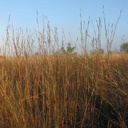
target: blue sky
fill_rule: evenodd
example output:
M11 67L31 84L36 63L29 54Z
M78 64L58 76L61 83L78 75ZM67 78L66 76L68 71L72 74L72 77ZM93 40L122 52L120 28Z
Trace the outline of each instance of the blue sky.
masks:
M64 28L65 33L66 33L70 32L73 39L76 39L80 34L79 30L80 26L80 9L82 14L82 19L86 22L88 21L89 15L91 20L95 23L96 20L100 17L103 24L103 10L102 6L104 5L105 9L105 14L107 22L108 23L115 23L117 19L119 16L120 10L122 9L121 19L119 21L116 32L115 39L113 45L113 49L117 48L118 49L120 44L124 41L128 41L128 9L127 4L128 6L128 1L126 0L1 0L0 3L0 36L1 36L5 35L5 31L8 24L8 18L10 14L10 24L13 24L15 28L28 28L32 29L37 28L36 17L37 17L36 10L38 11L39 24L41 28L41 26L43 17L47 16L50 22L51 26L57 26L60 31ZM90 30L90 35L93 34L93 30ZM103 47L106 44L102 43ZM122 39L123 36L123 41Z

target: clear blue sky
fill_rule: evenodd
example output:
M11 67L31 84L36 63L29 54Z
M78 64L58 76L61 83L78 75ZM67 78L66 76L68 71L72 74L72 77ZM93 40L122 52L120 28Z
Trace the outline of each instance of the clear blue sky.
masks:
M83 20L87 21L89 16L94 23L99 17L103 20L103 11L102 6L104 5L105 9L105 13L107 22L111 23L115 23L119 15L120 10L122 9L121 19L120 20L118 24L114 42L113 47L114 48L119 48L120 43L121 45L122 39L121 39L123 36L124 41L128 41L128 1L126 0L1 0L0 3L0 36L4 35L5 34L5 30L8 24L8 20L9 14L11 18L10 20L10 24L13 24L15 28L29 28L34 29L32 28L37 28L36 17L37 17L36 12L37 9L39 14L38 16L40 24L41 25L42 24L42 20L44 16L47 16L52 26L57 26L60 30L64 29L65 33L66 33L70 32L72 37L73 38L77 38L78 35L79 37L80 19L80 9L81 11Z

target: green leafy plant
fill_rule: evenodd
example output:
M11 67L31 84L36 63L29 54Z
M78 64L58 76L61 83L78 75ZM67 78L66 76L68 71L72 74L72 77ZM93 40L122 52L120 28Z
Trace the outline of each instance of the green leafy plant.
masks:
M128 53L128 42L121 44L120 47L120 51L123 52Z
M76 52L75 51L76 47L71 45L71 43L68 43L66 48L65 49L63 45L61 48L61 49L55 52L54 53L54 54L67 55L76 55L78 53Z

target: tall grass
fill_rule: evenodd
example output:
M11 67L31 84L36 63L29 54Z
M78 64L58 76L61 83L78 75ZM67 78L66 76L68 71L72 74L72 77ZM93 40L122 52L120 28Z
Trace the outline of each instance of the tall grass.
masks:
M113 127L122 128L126 128L128 125L128 105L127 107L128 99L128 65L128 54L103 54L99 52L95 52L94 54L87 54L86 46L87 42L89 23L91 21L88 21L87 29L83 27L83 23L81 20L81 41L83 48L84 54L71 55L63 54L53 54L59 47L59 40L56 26L53 31L48 21L47 28L44 27L41 31L39 29L34 31L34 33L30 30L26 29L25 33L21 28L17 33L12 27L12 33L7 27L6 48L4 54L0 59L0 70L1 74L0 81L0 127L3 128L69 128L90 128L94 127L99 128L115 128ZM98 30L98 36L92 39L92 43L96 44L96 47L101 48L100 27L100 21L99 19ZM34 44L38 42L38 47ZM105 32L107 32L106 27L105 28ZM113 37L114 39L114 32Z

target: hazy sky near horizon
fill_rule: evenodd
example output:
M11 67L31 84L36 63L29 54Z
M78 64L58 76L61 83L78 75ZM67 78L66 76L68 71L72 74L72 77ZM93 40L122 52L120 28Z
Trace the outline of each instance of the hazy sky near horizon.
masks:
M97 19L100 18L103 24L103 10L102 6L104 5L105 9L104 9L107 22L108 23L115 23L120 14L120 10L122 10L121 17L118 24L114 41L113 46L114 50L116 48L118 49L120 44L125 41L125 42L128 41L128 1L126 0L5 0L1 0L0 7L0 36L3 36L6 32L6 28L8 24L8 19L10 14L10 20L9 24L13 24L15 28L28 28L32 29L37 28L37 24L36 19L37 15L36 11L38 11L38 14L39 24L41 28L43 17L47 17L49 20L52 27L57 26L60 31L64 28L65 33L71 32L70 33L72 37L72 38L76 39L80 34L80 11L82 15L82 19L87 23L89 16L91 21L92 19L94 23L94 25ZM93 34L93 30L90 30L90 35ZM105 45L104 43L101 45ZM92 26L92 24L89 25Z

